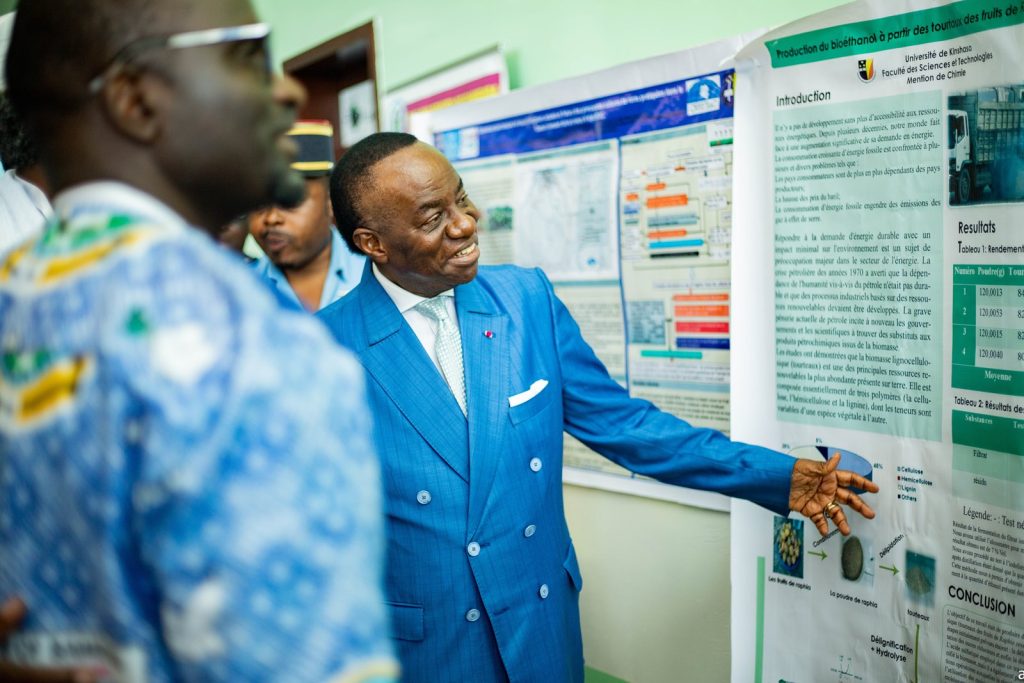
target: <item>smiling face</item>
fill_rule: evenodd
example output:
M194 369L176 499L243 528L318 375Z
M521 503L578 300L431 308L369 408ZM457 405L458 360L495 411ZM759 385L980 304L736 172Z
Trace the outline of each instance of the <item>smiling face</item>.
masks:
M354 231L353 240L374 262L384 276L408 291L426 297L432 297L455 286L470 282L476 275L479 256L476 228L480 214L468 197L458 174L442 154L426 144L418 143L404 148L376 163L370 171L367 186L360 194L358 204L366 224Z

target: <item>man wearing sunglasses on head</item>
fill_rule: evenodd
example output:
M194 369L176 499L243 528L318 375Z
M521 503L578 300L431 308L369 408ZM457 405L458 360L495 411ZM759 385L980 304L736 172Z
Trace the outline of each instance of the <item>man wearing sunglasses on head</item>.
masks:
M0 265L0 597L18 595L28 605L28 617L4 645L9 664L92 668L103 681L389 681L396 676L382 605L380 484L360 367L307 315L282 309L249 268L209 238L234 216L268 204L293 204L303 197L303 179L289 167L295 146L286 136L303 95L297 83L271 74L266 46L268 28L258 22L247 0L20 0L7 65L9 98L35 130L54 195L55 215L39 237L12 251Z

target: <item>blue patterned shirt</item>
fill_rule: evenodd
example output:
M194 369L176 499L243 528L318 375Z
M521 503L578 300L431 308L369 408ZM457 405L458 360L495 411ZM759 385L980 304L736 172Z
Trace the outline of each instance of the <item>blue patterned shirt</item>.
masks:
M18 595L30 605L29 623L7 644L6 658L41 665L88 664L108 672L108 681L326 681L392 681L396 676L381 593L382 511L379 465L374 453L361 369L307 314L282 310L247 267L153 198L118 183L92 183L65 192L54 204L57 214L41 236L10 253L0 265L0 596Z

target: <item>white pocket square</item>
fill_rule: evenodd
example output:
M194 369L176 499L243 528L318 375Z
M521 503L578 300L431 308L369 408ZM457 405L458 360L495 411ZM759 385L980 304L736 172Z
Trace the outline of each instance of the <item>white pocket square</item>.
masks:
M508 400L510 408L521 405L532 399L536 396L548 385L548 380L540 379L531 384L530 388L525 391L509 397Z

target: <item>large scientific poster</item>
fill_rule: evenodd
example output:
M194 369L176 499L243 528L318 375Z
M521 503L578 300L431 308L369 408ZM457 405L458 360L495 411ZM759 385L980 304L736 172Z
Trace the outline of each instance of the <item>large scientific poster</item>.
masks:
M1024 669L1024 70L1024 4L1018 0L968 0L954 3L860 2L802 20L759 39L736 57L741 92L736 117L736 185L747 190L735 211L733 250L733 436L819 460L839 450L851 464L863 456L883 492L869 498L879 516L873 521L852 519L853 535L821 537L811 524L777 517L744 502L733 505L733 674L736 682L1011 681Z
M483 217L479 224L481 259L484 263L511 263L544 269L612 376L632 392L697 425L729 431L729 386L730 348L734 73L730 61L745 39L737 38L443 111L430 117L437 145L452 160ZM566 437L566 481L728 510L727 497L665 486L635 476Z

